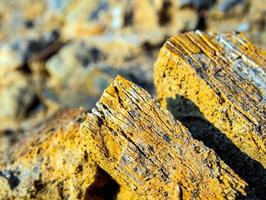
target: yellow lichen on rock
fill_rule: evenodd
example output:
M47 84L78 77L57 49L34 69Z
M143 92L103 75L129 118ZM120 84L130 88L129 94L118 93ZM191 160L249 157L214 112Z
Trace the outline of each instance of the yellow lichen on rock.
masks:
M155 65L155 82L159 98L162 99L162 106L167 107L167 98L174 98L179 95L189 99L198 106L203 115L220 130L228 136L230 140L249 156L258 161L265 167L266 166L265 119L265 94L266 96L265 79L266 75L265 70L266 62L259 49L250 44L244 37L236 34L206 35L197 31L197 33L189 33L182 35L177 35L166 42L160 53L157 63Z
M89 152L89 156L102 168L114 178L124 191L134 191L140 199L235 199L237 196L246 195L245 189L246 183L242 180L225 164L219 158L214 152L206 147L200 142L193 139L187 129L177 122L169 112L159 106L151 97L147 92L119 76L115 80L113 84L106 89L96 106L88 116L81 129L83 140L88 143L84 148Z
M94 183L98 168L94 162L88 159L87 153L81 150L82 142L79 135L79 125L82 120L84 111L80 110L66 110L58 113L49 120L41 124L33 130L31 134L23 140L11 148L9 152L10 159L0 167L0 199L63 199L67 197L71 199L84 199L87 189Z
M229 163L234 160L235 169L253 183L265 191L266 144L265 111L266 106L265 102L266 94L266 60L262 50L253 45L242 33L226 34L206 34L198 31L177 35L168 40L161 49L159 56L155 65L154 76L156 88L161 105L171 110L178 116L183 115L179 109L178 103L173 103L179 99L184 99L195 106L198 111L197 117L201 116L221 132L212 138L215 148L218 148L221 154L227 153L231 153L231 158L227 158ZM203 141L207 138L207 134L200 136ZM217 138L222 138L218 143ZM256 171L252 168L256 165Z

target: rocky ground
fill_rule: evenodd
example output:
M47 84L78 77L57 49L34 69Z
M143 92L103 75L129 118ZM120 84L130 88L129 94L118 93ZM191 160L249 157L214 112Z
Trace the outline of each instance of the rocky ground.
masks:
M119 0L21 0L0 0L0 139L0 163L5 163L8 159L7 150L18 143L25 137L30 137L39 125L62 110L68 108L82 108L86 113L93 108L105 89L110 85L118 74L135 83L149 92L152 96L156 95L153 78L153 67L162 46L168 38L176 34L197 30L220 33L233 31L242 32L258 47L266 49L266 0L127 0L123 1ZM98 168L93 162L95 177ZM120 197L127 196L127 187ZM87 196L81 192L82 197ZM111 179L108 174L109 183Z

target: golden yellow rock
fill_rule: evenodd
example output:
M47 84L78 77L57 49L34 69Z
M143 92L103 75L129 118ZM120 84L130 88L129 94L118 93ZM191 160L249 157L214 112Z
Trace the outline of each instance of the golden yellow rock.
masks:
M200 117L207 121L217 131L209 134L205 132L200 136L196 134L194 136L203 141L213 148L236 172L260 192L265 193L266 185L266 175L265 171L266 163L266 117L265 113L266 103L266 65L265 52L255 46L241 33L224 34L204 33L197 31L177 35L168 40L161 49L158 59L155 65L154 76L158 97L163 107L167 107L178 118L188 115L192 117ZM180 101L186 101L187 109L182 110ZM188 113L190 104L193 108ZM199 129L203 127L203 123L200 124Z
M109 195L107 188L112 192L112 188L117 190L118 187L108 174L98 167L95 162L90 160L86 151L82 151L81 146L84 145L79 133L80 124L83 120L83 110L67 110L56 113L52 118L33 129L31 134L23 140L11 148L9 153L10 159L0 166L0 199L80 199L104 199L103 189Z
M112 85L105 90L101 98L94 109L88 115L86 120L82 125L81 131L82 139L87 144L83 148L94 161L117 181L125 193L117 197L126 196L126 191L133 191L138 195L138 199L234 199L237 197L246 195L246 183L242 180L216 155L214 151L207 148L200 142L193 139L187 129L178 122L174 120L173 116L167 111L161 108L158 104L147 92L119 76L118 76ZM134 199L134 195L128 197Z

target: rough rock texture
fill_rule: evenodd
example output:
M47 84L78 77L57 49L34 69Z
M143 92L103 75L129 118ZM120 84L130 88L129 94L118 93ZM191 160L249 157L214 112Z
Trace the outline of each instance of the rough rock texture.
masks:
M136 83L148 91L151 95L155 95L153 81L153 66L160 48L168 37L174 34L197 30L220 32L227 32L236 30L245 32L255 44L262 47L266 46L265 26L266 0L123 0L13 0L0 0L0 160L8 159L7 151L16 143L25 138L29 139L33 133L32 129L41 122L45 121L58 110L64 108L77 108L81 106L87 110L94 106L105 88L112 82L114 77L119 74ZM220 131L204 119L193 104L182 97L176 95L175 99L170 99L168 109L186 126L195 138L202 140L205 144L216 151L225 162L233 168L245 181L263 189L265 185L260 177L264 170L263 166L239 150L226 136L220 137ZM129 188L120 188L121 192L117 194L117 199L136 198L135 193L130 194ZM99 192L99 184L95 183L94 190ZM90 194L94 195L90 188Z
M265 0L254 1L250 0L156 0L141 0L131 1L111 0L96 0L88 2L88 0L41 0L37 1L31 0L0 0L0 79L5 81L7 75L20 73L17 85L24 87L22 79L35 80L27 90L25 96L28 100L20 109L28 107L28 102L36 102L36 94L42 103L49 101L59 108L84 106L85 110L91 108L100 96L103 90L117 74L121 74L130 80L137 83L149 92L154 95L152 66L160 49L166 38L177 33L199 29L220 32L237 30L246 32L257 45L265 46ZM20 115L20 121L15 117L9 118L7 123L0 126L0 131L4 131L9 128L16 132L24 119L28 120L27 115ZM9 99L12 103L17 100L11 84L0 85L0 89L5 90L5 95L0 96L3 102ZM5 116L5 110L15 110L11 103L5 103L5 109L0 109L0 116ZM39 88L31 87L39 84Z
M266 25L265 27L266 21L266 1L264 0L255 1L251 0L218 0L214 6L206 15L206 21L205 19L207 30L211 32L224 33L234 31L238 31L245 32L252 40L255 44L261 47L265 48L266 42ZM219 24L219 26L216 25Z
M185 124L192 129L194 128L194 137L200 139L208 146L212 148L233 168L263 196L266 188L266 126L265 104L266 94L266 65L265 52L255 46L241 33L223 34L206 34L198 31L177 35L168 40L162 48L155 66L154 78L159 100L161 101L161 105L172 111L176 118L181 120ZM203 120L198 120L199 116ZM198 134L198 130L203 134Z
M26 137L9 149L7 158L1 160L0 171L0 193L1 199L62 199L66 198L75 199L84 198L86 191L95 181L97 176L101 176L98 167L93 161L89 160L86 152L80 150L81 142L79 138L79 126L82 120L82 110L66 110L56 114L49 120L31 130L35 133L30 134L30 137Z
M140 199L190 199L194 198L201 199L233 199L239 196L246 195L245 191L246 183L239 178L214 152L206 147L200 142L194 140L188 130L178 122L174 120L173 116L167 111L161 108L156 101L152 99L148 93L131 82L124 79L118 76L112 85L105 90L100 100L88 115L86 120L82 125L81 131L87 144L84 148L88 151L88 155L94 160L123 187L136 192Z

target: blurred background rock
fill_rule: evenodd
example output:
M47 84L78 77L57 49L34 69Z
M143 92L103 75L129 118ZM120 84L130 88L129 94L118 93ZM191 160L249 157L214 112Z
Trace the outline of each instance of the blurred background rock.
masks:
M177 33L198 29L206 31L221 32L238 31L245 32L256 45L266 48L266 0L108 0L0 0L0 131L0 142L8 144L13 142L33 126L52 114L60 108L69 107L82 107L88 110L92 107L103 91L117 74L121 74L154 94L153 79L153 64L160 48L167 38ZM9 145L0 145L3 148Z

